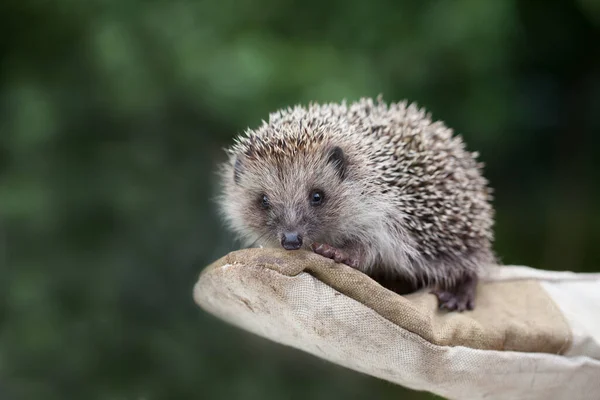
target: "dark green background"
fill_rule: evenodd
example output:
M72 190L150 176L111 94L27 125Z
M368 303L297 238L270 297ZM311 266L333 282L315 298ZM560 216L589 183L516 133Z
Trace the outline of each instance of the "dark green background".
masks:
M0 4L0 399L85 399L144 400L165 399L425 399L431 396L405 390L271 343L228 326L195 308L190 292L201 268L238 246L218 221L214 200L216 163L224 158L221 149L247 127L254 127L275 108L311 101L338 101L383 93L388 102L406 98L418 102L465 136L471 150L479 150L497 195L497 251L506 263L579 271L600 270L599 156L600 112L600 2L592 0L566 1L446 1L352 0L287 2L275 0L212 1L66 0L3 0Z

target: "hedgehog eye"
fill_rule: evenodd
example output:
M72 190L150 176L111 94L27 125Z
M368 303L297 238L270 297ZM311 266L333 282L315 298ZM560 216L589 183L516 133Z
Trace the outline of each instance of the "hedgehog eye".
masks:
M322 191L318 190L313 190L310 195L310 199L311 205L316 206L317 206L321 205L324 200L324 194Z
M267 195L263 194L260 199L261 206L265 209L267 209L270 207L270 203L269 199Z

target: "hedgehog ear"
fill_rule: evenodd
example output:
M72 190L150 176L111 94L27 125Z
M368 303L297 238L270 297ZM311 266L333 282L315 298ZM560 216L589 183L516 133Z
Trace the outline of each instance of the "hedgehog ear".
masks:
M235 184L239 184L240 183L241 175L243 172L244 167L241 159L238 155L235 160L234 167L233 176Z
M341 179L344 179L346 175L347 160L343 151L339 146L335 146L329 150L328 157L328 162L333 164L337 170L338 173Z

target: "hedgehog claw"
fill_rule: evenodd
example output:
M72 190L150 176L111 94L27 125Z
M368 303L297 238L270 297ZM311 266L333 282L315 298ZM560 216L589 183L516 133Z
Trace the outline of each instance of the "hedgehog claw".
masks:
M326 244L318 243L311 244L311 248L315 253L327 258L334 260L337 263L343 263L351 267L356 268L358 267L358 260L349 256L347 253L340 249L330 246Z
M450 311L456 311L460 312L468 310L472 310L474 305L473 299L469 298L469 295L463 294L453 293L446 291L435 291L431 293L436 295L438 299L440 309L444 309Z

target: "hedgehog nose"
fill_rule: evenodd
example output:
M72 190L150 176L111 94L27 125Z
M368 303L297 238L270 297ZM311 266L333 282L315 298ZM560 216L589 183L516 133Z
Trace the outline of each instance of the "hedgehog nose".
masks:
M302 245L302 236L296 232L285 232L282 237L281 243L284 249L289 250L295 250L299 249Z

